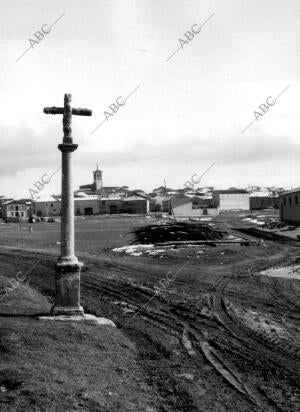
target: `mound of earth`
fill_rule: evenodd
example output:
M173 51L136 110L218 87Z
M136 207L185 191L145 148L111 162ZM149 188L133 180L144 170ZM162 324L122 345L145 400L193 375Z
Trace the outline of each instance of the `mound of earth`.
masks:
M10 278L0 274L0 314L12 315L16 315L20 314L25 315L42 314L46 314L50 313L51 305L47 298L41 294L38 290L31 287L28 282L20 282L14 278Z

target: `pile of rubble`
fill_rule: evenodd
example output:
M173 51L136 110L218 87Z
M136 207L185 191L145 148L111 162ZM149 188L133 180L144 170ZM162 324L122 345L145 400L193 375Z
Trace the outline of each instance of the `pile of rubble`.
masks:
M136 228L133 229L130 233L134 235L133 244L154 244L166 242L179 241L215 240L221 240L229 233L214 229L211 225L200 223L178 222L169 222L164 224L154 224Z
M269 219L265 221L263 226L262 227L262 228L267 229L280 229L285 227L286 225L286 223L284 222L280 222L276 219Z

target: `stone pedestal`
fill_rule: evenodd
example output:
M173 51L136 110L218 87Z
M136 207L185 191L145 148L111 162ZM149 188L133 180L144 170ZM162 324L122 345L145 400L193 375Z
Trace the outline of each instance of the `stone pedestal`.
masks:
M62 262L58 261L56 265L55 290L55 303L52 309L52 315L62 315L79 316L84 314L83 308L80 305L80 272L83 265L82 263L77 261L73 263L67 262Z

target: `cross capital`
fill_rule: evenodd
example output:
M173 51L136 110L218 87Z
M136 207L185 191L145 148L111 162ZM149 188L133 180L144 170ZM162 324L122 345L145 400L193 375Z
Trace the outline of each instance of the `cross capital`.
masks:
M71 125L72 115L87 116L92 116L92 110L84 108L72 108L71 103L72 99L71 94L64 94L64 107L46 107L43 109L44 113L53 115L58 114L63 114L63 129L64 135L63 140L63 144L73 144L72 132Z

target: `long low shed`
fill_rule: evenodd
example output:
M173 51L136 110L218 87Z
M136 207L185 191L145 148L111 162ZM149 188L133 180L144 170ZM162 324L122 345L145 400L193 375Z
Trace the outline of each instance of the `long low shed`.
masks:
M300 187L295 188L294 190L286 191L279 195L279 203L280 217L280 221L295 225L300 225Z

